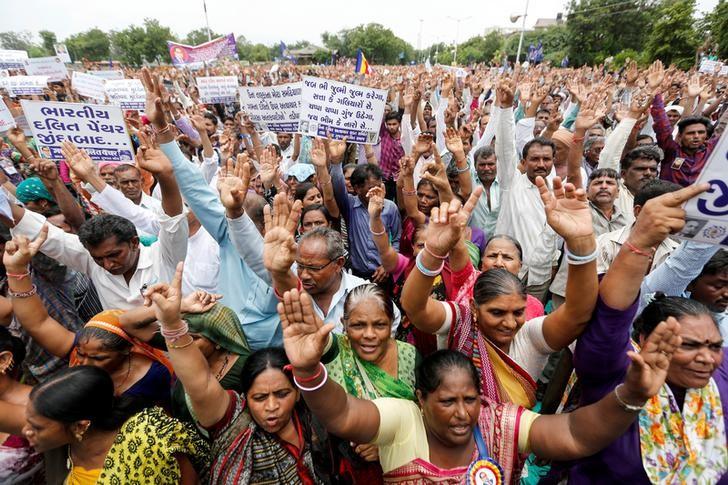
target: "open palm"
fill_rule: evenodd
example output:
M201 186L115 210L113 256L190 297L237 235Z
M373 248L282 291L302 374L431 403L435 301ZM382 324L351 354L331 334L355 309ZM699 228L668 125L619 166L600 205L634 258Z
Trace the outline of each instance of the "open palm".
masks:
M324 324L313 308L311 297L307 294L294 289L285 293L277 308L283 329L283 341L285 350L292 367L300 369L311 369L318 365L325 348L329 333L334 329L334 324Z
M536 184L539 190L545 209L547 221L554 231L565 239L576 238L593 234L593 228L590 209L583 189L575 189L572 184L563 185L559 177L555 178L553 184L553 192L549 191L545 181L541 177L537 177Z

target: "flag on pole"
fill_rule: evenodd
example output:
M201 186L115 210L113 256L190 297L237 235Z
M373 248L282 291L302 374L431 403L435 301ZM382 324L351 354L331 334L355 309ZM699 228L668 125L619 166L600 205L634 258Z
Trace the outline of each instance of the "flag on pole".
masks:
M366 58L365 57L361 49L357 49L357 60L355 68L355 73L360 74L371 74L371 69Z

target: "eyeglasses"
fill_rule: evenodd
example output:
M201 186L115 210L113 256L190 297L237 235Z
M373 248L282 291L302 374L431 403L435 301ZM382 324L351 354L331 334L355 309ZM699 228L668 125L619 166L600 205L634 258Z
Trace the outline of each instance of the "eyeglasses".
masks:
M331 264L331 263L335 262L338 258L331 260L327 263L323 265L319 266L306 265L296 261L297 266L297 270L299 273L306 270L310 272L315 273L321 271Z

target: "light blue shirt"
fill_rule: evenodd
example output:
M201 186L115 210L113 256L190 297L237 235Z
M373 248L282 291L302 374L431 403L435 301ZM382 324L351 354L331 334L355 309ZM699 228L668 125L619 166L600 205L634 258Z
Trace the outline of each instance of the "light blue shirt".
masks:
M262 264L263 242L262 238L246 215L237 220L246 219L251 223L243 225L243 237L249 238L249 252L241 257L231 240L224 208L216 192L208 185L199 169L184 156L176 142L161 144L161 149L172 162L174 173L183 196L201 224L220 246L220 271L218 285L219 292L223 294L222 303L235 311L241 323L252 350L273 346L282 346L282 332L276 308L278 302L270 283L270 277Z

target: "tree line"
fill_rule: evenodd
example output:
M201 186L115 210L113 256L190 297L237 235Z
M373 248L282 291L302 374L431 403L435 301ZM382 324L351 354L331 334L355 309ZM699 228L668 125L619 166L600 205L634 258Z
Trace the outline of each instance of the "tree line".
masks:
M644 66L656 59L685 69L695 64L697 54L715 55L723 59L728 58L728 0L720 0L712 12L698 13L695 0L570 0L564 23L525 33L522 60L530 44L542 43L545 60L559 65L567 55L571 66L598 64L611 57L618 66L630 57ZM183 37L177 37L169 27L161 25L158 20L146 18L141 25L131 25L122 30L107 32L94 28L62 39L74 60L86 59L92 61L117 60L136 67L145 63L168 62L167 39L195 46L208 40L207 30L203 28L193 30ZM371 23L333 33L325 31L320 38L325 48L314 51L313 62L325 63L334 55L354 57L360 47L372 64L404 64L429 58L434 63L450 64L453 60L454 44L438 43L419 51L381 24ZM519 39L518 31L507 34L496 30L466 40L457 46L457 64L498 63L515 58ZM6 49L26 50L31 57L54 55L53 45L59 41L55 33L42 29L38 33L39 43L31 32L0 31L0 46ZM270 61L280 56L280 44L269 46L249 41L239 34L236 39L240 59L255 62ZM289 50L311 46L307 40L288 45ZM221 34L212 32L213 39Z

